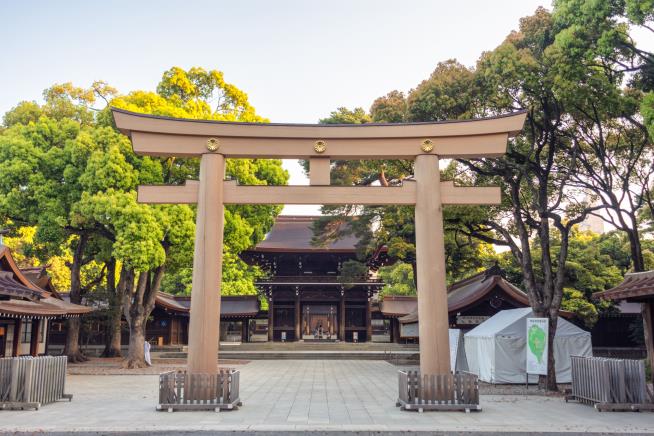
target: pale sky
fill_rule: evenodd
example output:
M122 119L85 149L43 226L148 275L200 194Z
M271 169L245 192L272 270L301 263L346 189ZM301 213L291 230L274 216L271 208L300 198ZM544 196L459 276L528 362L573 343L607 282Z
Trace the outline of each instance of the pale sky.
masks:
M0 59L0 115L24 99L40 101L42 91L55 83L69 82L86 87L96 80L103 80L125 93L135 89L154 90L163 72L172 66L187 68L196 66L223 71L227 80L246 92L258 113L274 122L315 122L340 106L369 108L374 99L396 88L406 92L428 77L439 61L455 58L471 67L483 51L494 49L510 31L518 27L519 18L532 14L539 5L550 7L549 0L401 0L337 0L183 1L0 1L2 55ZM291 184L307 183L296 161L287 161L284 166L292 173ZM315 213L318 208L303 206L286 207L284 213Z

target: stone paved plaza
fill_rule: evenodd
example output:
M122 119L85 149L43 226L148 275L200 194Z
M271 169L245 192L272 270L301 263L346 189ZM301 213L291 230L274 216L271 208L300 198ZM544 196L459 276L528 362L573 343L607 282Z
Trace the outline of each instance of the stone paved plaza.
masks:
M462 412L401 412L395 406L397 391L396 367L383 361L291 360L278 361L260 360L237 366L241 371L241 395L244 405L240 410L227 412L156 412L157 394L157 377L152 375L74 375L68 377L67 392L74 395L73 403L61 402L46 406L38 411L0 411L0 430L7 432L20 431L84 431L104 433L111 431L168 431L172 434L182 431L322 431L370 431L517 432L603 432L654 433L654 413L601 413L588 406L574 403L567 404L559 397L500 395L481 396L482 412L466 414Z

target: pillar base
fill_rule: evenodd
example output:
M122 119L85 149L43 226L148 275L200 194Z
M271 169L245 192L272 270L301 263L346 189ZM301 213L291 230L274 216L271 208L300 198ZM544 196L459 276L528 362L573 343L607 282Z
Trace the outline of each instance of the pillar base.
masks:
M214 374L190 374L185 371L173 371L160 374L159 383L159 403L156 410L172 412L178 410L205 410L214 411L238 409L242 404L239 394L240 374L238 370L224 369Z
M399 382L399 393L396 406L404 410L422 412L426 410L449 411L482 411L479 402L479 385L477 376L467 372L462 372L431 375L422 375L417 371L402 371L398 372Z

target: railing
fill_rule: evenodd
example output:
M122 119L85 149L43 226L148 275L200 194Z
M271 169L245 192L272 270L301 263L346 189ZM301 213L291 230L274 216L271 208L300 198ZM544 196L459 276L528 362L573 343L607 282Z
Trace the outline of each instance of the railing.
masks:
M0 409L37 409L41 406L63 399L72 400L72 395L64 394L67 363L67 356L43 356L36 357L0 358Z
M574 399L589 404L593 404L599 410L638 410L651 409L653 405L647 394L644 362L640 360L629 360L592 357L571 356L572 372L572 385L571 394L565 400Z
M396 405L406 410L416 410L420 412L424 410L464 410L468 412L472 410L480 411L478 376L467 372L458 372L454 374L422 375L417 371L399 371L399 396Z
M184 371L173 371L160 374L159 381L159 404L156 410L165 410L171 412L175 410L210 410L233 409L242 405L239 395L240 371L228 369L221 369L217 374L189 374Z
M255 285L267 285L275 283L282 283L291 284L301 283L303 284L308 283L325 284L323 283L338 284L357 284L379 286L381 286L385 283L378 279L369 279L365 278L359 279L355 279L350 283L341 282L341 277L336 275L315 275L305 274L307 275L285 276L276 275L270 278L261 280L255 282Z

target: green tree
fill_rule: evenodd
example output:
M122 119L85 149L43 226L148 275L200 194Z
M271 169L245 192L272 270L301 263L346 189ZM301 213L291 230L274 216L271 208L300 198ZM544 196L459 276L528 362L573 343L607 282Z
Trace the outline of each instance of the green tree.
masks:
M165 72L156 93L136 92L112 100L111 105L133 111L186 118L195 118L228 121L262 122L266 120L257 115L249 103L246 94L224 81L222 73L215 70L209 72L197 67L187 71L175 67ZM143 344L145 323L154 306L154 300L164 281L164 271L170 267L172 275L188 281L181 284L175 284L173 289L188 291L191 274L193 237L193 214L180 213L169 206L158 209L166 216L158 218L161 222L174 224L163 231L168 239L173 227L192 229L189 238L178 238L177 242L166 239L160 241L167 263L147 265L147 270L133 269L139 273L133 291L127 293L123 299L124 311L133 332L130 336L130 352L128 358L128 366L135 367L143 365ZM253 279L260 273L254 268L248 266L236 255L261 240L274 221L274 217L281 211L281 206L262 206L241 205L225 207L223 290L224 295L255 293ZM281 167L281 160L271 160L229 159L226 166L226 175L248 185L285 184L289 176ZM154 175L150 174L147 179L166 184L181 183L187 179L198 177L198 159L179 159L169 158L150 163L144 158L132 157L149 163L147 168L156 170ZM188 219L175 224L173 219L183 215ZM209 100L215 102L215 107L210 104Z
M135 186L147 183L179 184L190 178L198 178L198 159L156 159L134 155L128 139L114 130L108 108L92 108L99 97L115 106L140 112L179 117L237 121L266 121L255 114L244 93L222 79L222 73L195 68L186 72L177 67L165 72L157 93L136 91L122 97L100 81L87 90L59 84L45 93L46 101L36 122L33 117L17 114L35 112L13 110L4 120L17 120L0 135L0 170L6 175L0 188L0 216L21 225L34 225L37 229L35 238L37 245L54 255L68 246L71 253L71 300L78 303L82 297L81 269L93 260L102 263L101 273L112 304L112 324L118 327L122 311L130 324L130 341L127 367L143 366L144 328L167 270L181 275L191 268L194 225L194 209L186 206L149 206L136 203ZM255 292L251 280L254 273L236 256L239 252L260 240L272 224L281 206L244 206L228 207L225 212L225 267L223 273L226 293ZM227 175L245 184L283 184L289 179L279 160L259 160L231 159L227 161ZM83 358L79 350L79 327L69 329L69 356L74 361ZM117 354L120 346L119 329L112 329L113 339L107 348Z
M396 123L405 122L408 117L407 108L408 110L407 102L404 93L394 90L389 93L385 96L377 98L373 103L370 110L372 121L377 123L381 122L386 123Z
M330 116L320 120L320 124L363 124L371 122L371 118L361 106L351 110L344 107L340 107L335 111L331 112Z
M77 226L73 218L73 207L81 198L83 189L80 178L85 162L98 146L93 137L74 120L64 118L59 121L42 116L36 123L32 122L28 125L16 124L10 127L0 135L0 172L3 176L0 186L0 215L4 221L11 220L16 226L37 226L34 241L37 256L43 259L49 256L60 256L70 252L71 259L68 265L70 272L70 300L75 303L81 303L83 294L91 289L82 281L83 269L94 261L102 242L93 228ZM79 319L71 317L68 321L66 352L72 362L85 359L79 349Z
M564 284L561 309L570 311L576 314L589 328L593 326L599 314L612 310L612 305L592 299L592 294L614 287L621 282L624 274L630 268L629 244L615 232L600 235L589 231L581 231L574 227L570 235L568 254L565 267ZM500 264L507 272L507 278L514 283L521 284L522 270L520 265L510 253L506 252L501 256ZM542 271L540 267L541 253L537 243L531 252L536 264L535 273L538 277L542 277ZM554 254L557 258L560 250L560 237L554 231L551 246Z
M408 121L439 121L447 119L454 119L469 118L475 114L476 84L474 71L462 65L453 58L444 62L439 62L436 68L429 78L421 83L408 95Z
M393 265L380 268L379 273L379 278L383 281L384 285L379 293L379 297L382 299L387 296L400 295L406 295L413 296L417 295L416 285L413 267L409 264L402 262L398 262Z

